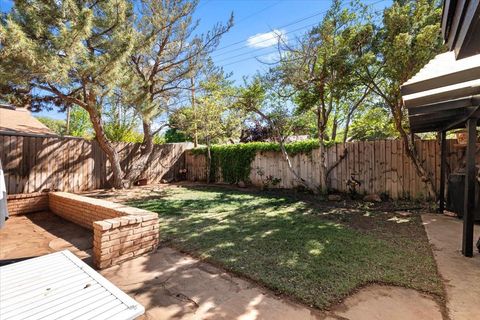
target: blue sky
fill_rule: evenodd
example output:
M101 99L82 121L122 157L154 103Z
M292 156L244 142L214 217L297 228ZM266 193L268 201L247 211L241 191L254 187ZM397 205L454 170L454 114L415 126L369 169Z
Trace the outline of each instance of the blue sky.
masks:
M242 77L253 75L257 70L261 70L267 67L258 60L266 62L274 60L276 40L281 35L285 41L290 41L296 37L301 35L322 19L324 13L331 4L331 0L201 0L195 15L200 21L199 32L207 32L216 22L226 22L233 11L234 17L234 25L230 32L223 37L218 48L212 55L216 64L224 67L225 71L232 72L234 81L241 81ZM12 6L12 0L0 0L1 11L8 12ZM50 111L41 114L57 118L65 118L64 114ZM375 9L381 9L390 4L390 0L374 4ZM362 0L367 4L377 2L380 0Z

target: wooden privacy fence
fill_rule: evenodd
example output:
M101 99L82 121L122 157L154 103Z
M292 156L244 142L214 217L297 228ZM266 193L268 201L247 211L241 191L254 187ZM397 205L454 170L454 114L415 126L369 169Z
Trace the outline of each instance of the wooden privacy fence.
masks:
M0 135L0 160L2 161L8 193L12 194L38 192L46 189L73 192L84 191L110 187L111 173L109 162L97 142L74 138L35 136L7 135ZM166 144L155 146L154 153L145 173L145 177L152 183L158 182L162 179L180 179L179 170L184 168L184 151L189 148L189 144ZM132 166L132 160L139 156L140 150L140 144L117 143L116 147L120 156L122 169L127 170Z
M348 154L330 174L330 188L337 191L344 192L348 191L347 181L352 177L361 183L357 190L361 194L385 194L394 199L404 198L419 199L426 197L426 185L417 174L413 164L405 153L402 141L398 140L377 140L375 141L360 141L337 144L327 149L327 162L329 167L333 165L343 153L345 146ZM281 154L277 152L257 153L251 165L250 179L252 184L258 186L264 186L267 177L281 179L275 187L282 188L294 188L299 185L289 170ZM421 160L435 183L436 190L438 191L440 182L440 144L435 140L418 140L415 145ZM299 154L291 157L292 165L301 176L311 179L316 185L320 185L319 170L319 150L317 149L307 154ZM204 181L206 177L206 160L204 155L197 155L187 152L185 161L187 172L187 179L191 181ZM447 173L453 171L462 166L465 150L456 146L456 140L447 140Z

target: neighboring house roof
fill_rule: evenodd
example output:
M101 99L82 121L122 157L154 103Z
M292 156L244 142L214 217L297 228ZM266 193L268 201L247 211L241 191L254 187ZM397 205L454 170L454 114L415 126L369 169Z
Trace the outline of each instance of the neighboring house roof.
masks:
M43 124L37 119L33 117L30 111L24 108L13 108L7 105L0 105L0 134L11 134L48 135L56 135L55 133Z

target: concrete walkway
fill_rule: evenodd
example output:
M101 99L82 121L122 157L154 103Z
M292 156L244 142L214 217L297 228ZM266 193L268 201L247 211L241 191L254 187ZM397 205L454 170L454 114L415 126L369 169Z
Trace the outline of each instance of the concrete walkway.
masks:
M234 276L209 264L197 260L170 248L160 248L156 253L128 261L120 265L101 271L104 276L145 306L147 312L144 319L236 319L240 320L273 319L309 319L402 320L418 319L429 320L442 320L440 308L432 298L413 290L401 288L375 285L364 288L327 312L322 312L284 298L277 296L253 283Z
M461 247L463 222L456 218L435 214L427 214L422 217L429 240L432 245L439 272L442 277L445 281L445 285L447 296L447 307L449 315L452 320L461 320L480 319L480 255L476 249L473 258L467 258L461 255ZM480 225L475 225L475 239L478 239L480 235Z

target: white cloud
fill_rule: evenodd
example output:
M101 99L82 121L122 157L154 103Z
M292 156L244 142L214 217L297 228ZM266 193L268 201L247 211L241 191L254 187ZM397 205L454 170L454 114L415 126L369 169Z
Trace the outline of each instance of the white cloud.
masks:
M249 37L247 40L247 46L254 48L264 48L273 46L277 45L279 39L286 42L287 38L285 30L274 29L270 32L264 33L259 33Z

